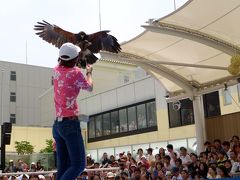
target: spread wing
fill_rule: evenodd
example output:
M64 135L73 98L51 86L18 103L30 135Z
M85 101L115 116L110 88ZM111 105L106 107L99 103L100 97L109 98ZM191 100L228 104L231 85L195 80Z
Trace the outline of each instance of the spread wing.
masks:
M61 45L67 42L70 42L74 44L76 43L76 39L75 34L64 30L59 27L55 25L53 25L43 20L43 22L37 22L38 24L34 26L34 30L38 31L36 34L41 38L49 43L50 43L59 48L61 47Z
M115 37L107 33L111 32L109 31L100 31L95 33L87 35L87 40L93 44L88 47L88 48L91 52L96 53L98 53L100 50L107 51L111 52L116 53L120 52L121 48L120 45Z

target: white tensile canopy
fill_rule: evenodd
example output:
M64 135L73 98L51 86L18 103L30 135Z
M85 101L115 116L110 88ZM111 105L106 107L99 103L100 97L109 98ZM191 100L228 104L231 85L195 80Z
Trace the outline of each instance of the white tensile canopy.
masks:
M197 142L197 151L200 152L203 150L203 144L206 139L205 122L203 104L202 94L217 90L221 88L236 84L240 81L239 76L232 76L227 69L230 64L232 55L240 54L240 25L239 21L240 13L240 0L189 0L186 4L172 13L158 20L150 20L148 25L142 26L146 29L143 33L131 40L122 44L122 53L118 54L114 54L103 52L101 54L104 60L132 63L140 66L155 77L165 87L166 91L171 96L166 101L175 101L179 99L188 97L193 100L195 125Z
M146 30L141 34L129 41L122 44L122 53L117 55L103 52L101 54L104 60L113 60L131 63L138 65L157 78L170 94L174 96L194 96L195 93L200 94L221 88L225 85L232 85L237 83L237 77L230 74L227 69L230 64L230 60L233 55L240 54L240 25L239 21L240 13L240 0L233 0L229 1L223 0L190 0L180 8L172 13L158 20L151 20L148 25L143 26Z

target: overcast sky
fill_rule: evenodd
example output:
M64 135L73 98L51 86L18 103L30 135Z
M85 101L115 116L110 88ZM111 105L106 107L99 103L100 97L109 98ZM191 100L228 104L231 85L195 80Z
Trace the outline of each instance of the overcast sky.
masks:
M26 63L26 56L28 64L49 67L55 67L57 60L58 50L53 45L49 44L38 37L34 32L33 27L37 21L45 20L53 24L57 25L66 30L76 33L80 31L84 31L88 34L93 33L100 30L99 15L99 0L6 0L1 2L0 9L0 20L1 24L0 43L0 60L21 63ZM174 0L100 0L101 28L103 30L111 30L111 34L115 36L120 42L127 41L133 38L145 30L141 27L149 18L153 18L157 19L171 13L174 9ZM183 5L188 0L175 0L177 8ZM27 54L26 51L26 43L27 45Z

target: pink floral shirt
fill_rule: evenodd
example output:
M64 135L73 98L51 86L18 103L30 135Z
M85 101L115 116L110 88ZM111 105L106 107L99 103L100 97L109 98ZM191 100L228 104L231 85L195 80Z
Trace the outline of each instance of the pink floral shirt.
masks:
M80 89L84 89L90 91L91 89L91 84L87 81L86 80L78 67L69 68L58 65L54 68L53 72L54 72L53 78L54 86L54 99L56 112L56 116L59 117L64 117L75 116L79 115L79 110L77 102L77 97L80 91Z

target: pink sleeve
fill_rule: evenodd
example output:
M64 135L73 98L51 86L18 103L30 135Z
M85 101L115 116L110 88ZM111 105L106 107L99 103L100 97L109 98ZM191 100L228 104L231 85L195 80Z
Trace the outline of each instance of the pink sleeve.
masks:
M78 79L80 86L80 88L86 90L91 91L92 87L92 86L85 78L81 72L80 70L78 74Z

